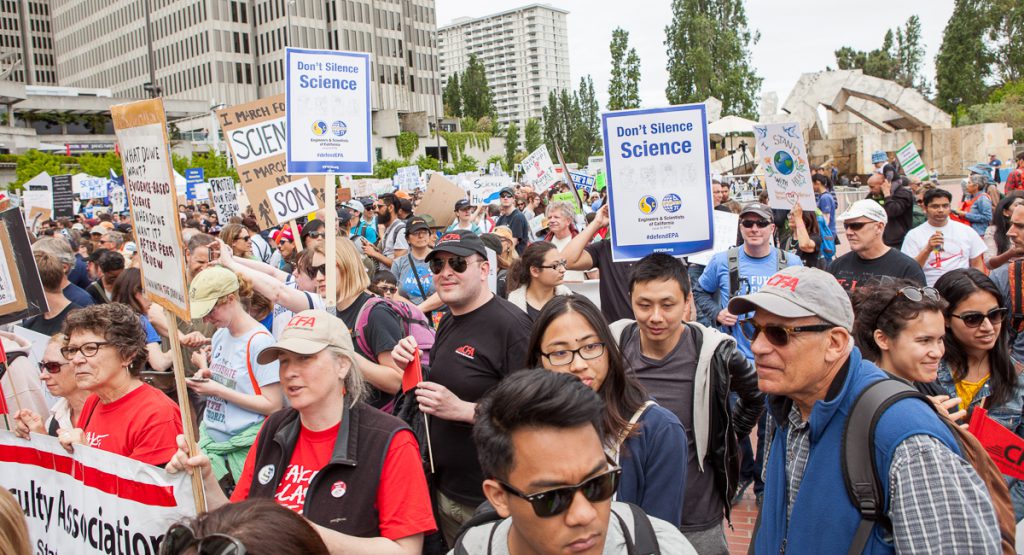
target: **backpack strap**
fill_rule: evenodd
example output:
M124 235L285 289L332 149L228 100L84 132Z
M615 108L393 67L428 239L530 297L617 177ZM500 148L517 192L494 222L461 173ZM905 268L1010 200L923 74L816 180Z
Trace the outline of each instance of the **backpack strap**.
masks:
M254 338L260 335L271 335L264 331L259 331L251 336L247 342L245 354L247 370L255 395L261 395L262 393L260 386L255 378L252 366L250 352L251 344Z
M776 248L777 258L777 271L780 271L786 268L788 263L786 251L780 248Z
M727 254L729 279L729 294L730 298L734 297L739 288L740 279L738 262L739 250L739 246L729 247Z
M855 400L846 422L841 445L841 458L843 475L849 498L861 514L861 521L849 548L849 554L859 554L863 552L875 525L880 525L891 532L892 524L884 511L883 489L878 477L875 459L874 431L881 416L893 403L908 398L919 398L931 405L929 401L914 388L901 381L893 379L882 379L863 390Z
M410 264L411 269L413 273L413 276L422 298L424 301L428 297L424 289L421 284L416 263L414 259L411 254L411 248L407 253L407 257Z
M631 555L660 555L660 547L649 516L643 510L631 503L626 503L630 509L633 519L633 533L631 534L625 521L613 508L612 513L618 521L626 542L626 554Z
M649 400L644 403L636 410L623 430L618 435L615 442L614 457L617 460L622 445L635 428L639 420L650 407L657 404L654 400Z

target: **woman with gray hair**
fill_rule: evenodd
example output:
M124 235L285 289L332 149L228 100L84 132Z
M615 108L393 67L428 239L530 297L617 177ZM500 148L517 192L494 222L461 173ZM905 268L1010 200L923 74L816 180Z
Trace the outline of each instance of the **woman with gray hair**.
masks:
M555 201L548 205L546 210L548 234L542 239L553 244L560 253L569 243L579 232L574 222L576 214L572 204L562 201ZM570 282L583 282L586 278L584 272L569 270L564 274L564 280Z
M312 523L332 553L413 555L421 552L424 534L436 530L418 444L411 430L400 420L370 407L361 400L365 389L349 333L341 319L317 309L295 313L275 344L260 352L258 363L279 362L281 385L290 405L268 417L252 447L230 502L260 497L270 499L301 514ZM206 454L191 456L183 436L178 437L179 450L165 468L172 473L201 471L208 507L211 511L229 502L219 487Z
M951 210L952 218L971 226L980 236L984 237L985 233L993 218L992 200L986 193L987 179L984 175L972 174L967 181L964 199L959 210Z

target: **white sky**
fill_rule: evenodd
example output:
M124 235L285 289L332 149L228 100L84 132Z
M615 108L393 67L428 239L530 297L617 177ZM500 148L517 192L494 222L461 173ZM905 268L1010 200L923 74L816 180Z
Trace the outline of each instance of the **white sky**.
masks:
M910 15L919 14L926 53L924 74L934 84L934 59L941 41L943 30L953 10L953 0L773 0L751 0L746 2L749 29L761 32L761 41L752 47L752 62L757 74L764 78L761 92L777 92L781 106L801 74L835 67L834 50L847 45L862 50L878 49L887 29L902 25ZM601 0L551 0L543 3L568 10L569 55L572 83L574 90L582 76L590 74L603 109L606 102L610 63L609 43L613 29L619 25L630 32L630 45L636 48L641 61L641 99L644 107L665 106L667 102L664 92L667 79L665 46L665 28L671 20L671 0L635 0L628 2ZM436 0L438 26L443 26L460 16L477 17L530 4L526 1L504 0Z

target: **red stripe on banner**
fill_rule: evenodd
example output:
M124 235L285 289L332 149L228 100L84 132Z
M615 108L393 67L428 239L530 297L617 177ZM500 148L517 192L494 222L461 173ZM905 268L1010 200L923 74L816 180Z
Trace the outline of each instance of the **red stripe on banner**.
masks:
M128 479L91 467L86 466L70 457L51 454L29 447L7 446L0 450L0 462L31 465L67 475L81 482L86 486L117 497L150 506L167 507L175 507L177 503L171 486L161 486L143 483Z

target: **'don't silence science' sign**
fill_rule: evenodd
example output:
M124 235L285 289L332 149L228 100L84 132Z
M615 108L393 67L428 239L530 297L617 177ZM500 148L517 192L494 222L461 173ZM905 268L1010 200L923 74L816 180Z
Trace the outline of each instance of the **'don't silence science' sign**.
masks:
M612 236L612 252L614 261L633 261L654 252L663 252L676 257L712 248L713 241L706 113L703 103L656 109L619 111L602 114L602 119Z

